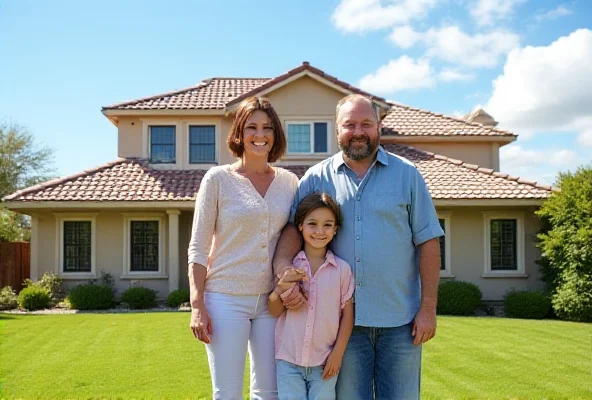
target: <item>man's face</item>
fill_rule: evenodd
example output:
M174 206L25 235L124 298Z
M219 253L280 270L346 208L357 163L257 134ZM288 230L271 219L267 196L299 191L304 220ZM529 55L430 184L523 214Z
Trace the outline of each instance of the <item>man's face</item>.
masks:
M376 151L379 144L380 136L380 128L381 124L377 122L376 114L369 103L361 101L355 102L348 102L342 105L337 116L337 138L339 147L348 158L355 161L359 161L374 157Z

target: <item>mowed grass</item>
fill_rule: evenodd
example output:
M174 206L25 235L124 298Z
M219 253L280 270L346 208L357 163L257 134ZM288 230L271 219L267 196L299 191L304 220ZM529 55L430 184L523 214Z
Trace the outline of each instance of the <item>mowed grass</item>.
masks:
M189 313L135 313L130 314L22 315L0 314L0 395L9 398L37 399L140 398L193 399L212 398L205 348L193 338L188 328ZM439 317L438 336L424 347L422 390L422 399L592 399L592 325L552 321L534 321L491 318L467 318ZM247 392L247 373L245 379L245 396Z

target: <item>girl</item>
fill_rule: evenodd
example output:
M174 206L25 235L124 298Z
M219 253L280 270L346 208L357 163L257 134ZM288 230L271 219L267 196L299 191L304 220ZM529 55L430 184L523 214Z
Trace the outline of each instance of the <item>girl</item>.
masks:
M327 194L313 193L302 200L297 209L294 224L298 227L304 241L304 250L297 254L293 261L294 268L289 269L280 274L278 282L268 300L268 308L271 315L279 316L275 332L278 392L279 399L335 399L335 385L345 349L354 324L352 297L354 289L354 282L350 265L333 254L327 247L337 231L341 218L338 204ZM281 299L288 297L293 290L302 290L306 295L308 304L296 310L285 310Z

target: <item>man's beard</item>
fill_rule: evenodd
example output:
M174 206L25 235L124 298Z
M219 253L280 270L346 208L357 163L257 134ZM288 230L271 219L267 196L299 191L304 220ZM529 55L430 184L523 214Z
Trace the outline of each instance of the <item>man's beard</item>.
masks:
M378 146L379 138L377 138L374 142L370 140L368 136L365 136L365 146L357 148L352 148L351 143L353 138L350 138L350 140L346 145L340 140L338 138L338 144L340 148L347 157L352 160L356 161L360 161L365 159L371 156L374 152Z

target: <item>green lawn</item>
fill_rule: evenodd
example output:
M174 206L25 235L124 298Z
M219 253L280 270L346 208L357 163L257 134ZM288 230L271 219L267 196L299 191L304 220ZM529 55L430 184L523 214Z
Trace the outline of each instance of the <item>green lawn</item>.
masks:
M210 385L205 349L192 336L188 328L189 313L139 313L135 314L96 314L25 316L0 314L0 396L25 399L150 398L187 399L211 398ZM424 399L557 399L592 398L592 325L550 321L534 321L488 318L464 318L440 317L438 336L424 348L422 391Z

